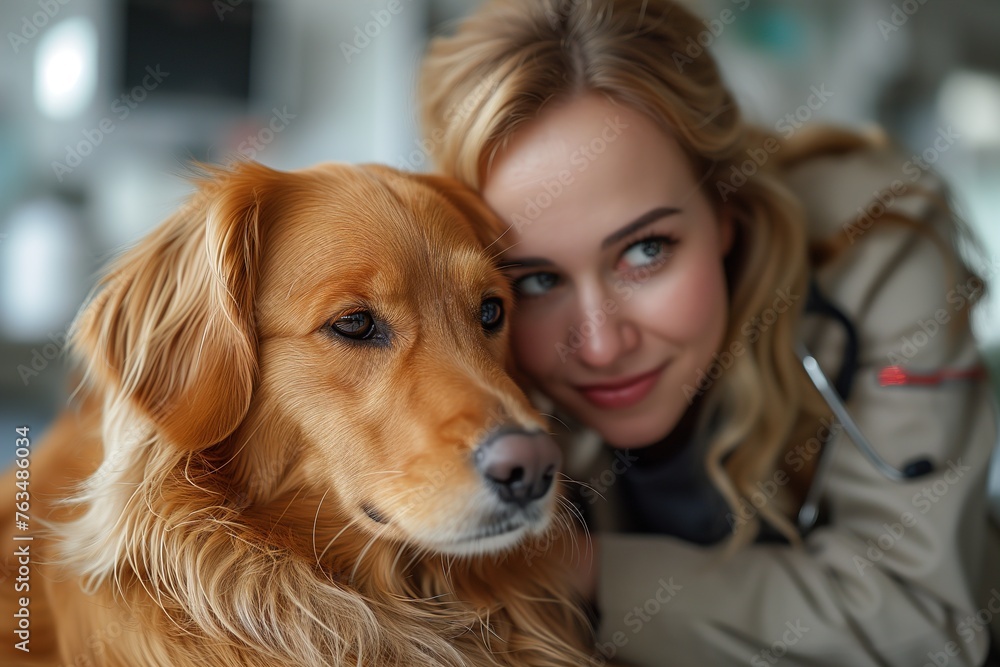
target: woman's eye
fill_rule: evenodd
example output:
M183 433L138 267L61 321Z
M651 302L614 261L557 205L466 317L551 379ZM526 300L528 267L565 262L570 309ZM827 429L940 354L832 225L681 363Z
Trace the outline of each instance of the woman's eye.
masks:
M676 240L665 237L653 237L635 242L626 248L621 257L622 269L638 268L661 264L671 255L670 248L676 244Z
M540 296L548 292L558 284L558 278L556 274L547 272L539 272L520 277L514 281L514 287L518 294L526 296Z

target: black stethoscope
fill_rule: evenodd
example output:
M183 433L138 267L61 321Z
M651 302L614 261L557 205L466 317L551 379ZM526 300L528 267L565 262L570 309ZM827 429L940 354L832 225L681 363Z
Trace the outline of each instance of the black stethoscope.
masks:
M828 317L838 322L845 329L846 341L842 364L835 382L830 381L804 343L798 342L796 352L812 382L830 408L846 434L878 471L893 482L906 482L928 475L936 469L929 457L921 457L911 460L900 469L893 466L880 456L850 414L844 402L849 395L859 366L859 342L857 329L845 314L822 295L815 282L811 281L805 309L806 313ZM809 491L797 517L798 528L802 534L808 533L814 526L818 518L822 483L831 459L825 445L833 437L832 432L823 442L824 446Z

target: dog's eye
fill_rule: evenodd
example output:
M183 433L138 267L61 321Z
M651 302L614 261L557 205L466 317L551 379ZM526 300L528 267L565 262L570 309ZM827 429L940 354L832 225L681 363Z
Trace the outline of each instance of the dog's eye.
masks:
M502 326L504 319L503 303L501 299L494 297L485 299L481 305L481 321L484 331L491 332L498 330Z
M340 317L334 320L330 323L330 327L338 334L351 339L360 340L366 340L375 336L377 332L374 320L370 312L364 311L357 311Z

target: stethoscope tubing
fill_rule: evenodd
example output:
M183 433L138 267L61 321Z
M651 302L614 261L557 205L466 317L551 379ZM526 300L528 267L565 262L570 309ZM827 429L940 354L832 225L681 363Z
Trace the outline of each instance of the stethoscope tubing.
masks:
M926 457L916 459L908 464L901 470L886 462L877 452L851 415L844 402L804 343L800 341L796 345L796 353L810 379L831 410L845 433L871 463L880 473L893 482L904 483L933 472L935 468L932 462ZM817 522L819 511L819 504L824 481L832 458L827 450L833 443L829 442L824 448L812 480L809 490L797 517L798 528L802 534L808 533Z

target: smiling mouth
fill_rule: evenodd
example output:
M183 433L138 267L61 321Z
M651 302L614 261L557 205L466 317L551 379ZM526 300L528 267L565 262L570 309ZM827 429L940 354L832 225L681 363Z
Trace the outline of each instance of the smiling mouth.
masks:
M584 398L597 407L608 409L619 409L629 407L636 404L648 395L661 376L663 371L670 364L668 362L651 371L610 383L585 385L577 385L576 388Z

